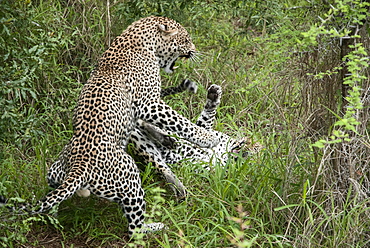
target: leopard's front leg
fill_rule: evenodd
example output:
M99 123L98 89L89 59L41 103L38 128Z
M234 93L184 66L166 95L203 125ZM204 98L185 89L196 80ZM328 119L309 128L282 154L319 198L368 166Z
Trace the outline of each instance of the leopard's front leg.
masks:
M222 90L221 86L214 84L208 88L206 103L205 106L196 123L196 125L197 125L206 129L207 130L212 130L213 128L217 108L220 103L222 94Z
M163 150L167 150L174 149L176 145L175 143L176 139L168 135L162 131L151 125L141 121L139 121L137 127L131 134L129 142L133 144L134 153L144 159L146 164L152 164L157 170L165 179L175 194L179 198L185 198L187 194L186 188L185 187L172 171L170 167L167 164L163 156ZM154 140L153 140L152 136L155 136Z
M216 131L207 130L199 126L198 126L179 114L161 100L157 101L149 102L149 106L143 106L144 111L142 111L143 114L139 116L139 118L158 127L158 128L172 132L177 135L200 147L209 148L216 146L219 142L222 134Z

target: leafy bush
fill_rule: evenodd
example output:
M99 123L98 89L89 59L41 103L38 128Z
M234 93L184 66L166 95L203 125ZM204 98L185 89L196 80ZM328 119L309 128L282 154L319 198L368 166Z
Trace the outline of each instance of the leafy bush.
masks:
M21 2L16 2L5 6L1 23L1 60L1 90L0 107L3 111L0 118L0 133L2 141L14 142L19 145L33 138L39 138L51 130L44 124L51 125L56 119L65 123L71 118L70 111L77 94L78 81L76 75L82 74L75 66L66 64L61 59L63 51L73 45L73 41L64 35L63 27L54 30L55 23L50 22L54 17L43 10L43 6L39 6L40 9L34 8ZM56 8L49 11L61 11Z

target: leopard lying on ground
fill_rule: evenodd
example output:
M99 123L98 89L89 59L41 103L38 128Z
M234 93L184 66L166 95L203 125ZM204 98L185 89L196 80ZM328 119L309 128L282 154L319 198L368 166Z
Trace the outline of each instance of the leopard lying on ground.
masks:
M165 17L152 17L142 18L132 24L119 36L113 41L111 46L102 56L80 94L73 116L73 136L68 144L64 148L57 162L52 165L48 173L48 179L49 185L56 188L48 194L33 207L26 205L18 206L29 213L38 213L46 211L70 197L78 190L85 189L100 197L116 202L121 206L128 221L128 232L131 237L136 229L142 232L161 230L165 226L161 223L144 224L145 202L138 169L133 160L124 150L131 132L137 124L137 120L142 120L164 130L172 132L202 147L212 147L218 144L220 137L220 133L207 130L196 125L178 114L160 99L161 89L160 67L167 72L172 72L176 60L180 57L193 58L196 54L195 47L187 31L175 21ZM180 189L184 187L167 165L157 163L157 169L165 176L166 180Z
M185 140L175 140L176 144L172 148L167 139L165 138L173 136L172 134L156 127L146 122L140 121L138 127L132 132L129 140L133 145L132 147L135 154L144 158L144 163L161 164L176 164L184 160L199 161L206 162L202 164L205 169L210 169L210 167L216 163L224 166L230 157L235 158L240 155L244 157L259 152L263 147L259 142L252 142L251 138L244 137L240 139L234 139L223 132L219 144L212 148L202 148L192 143ZM213 130L213 126L216 114L216 110L221 101L222 89L220 86L213 84L208 89L207 97L205 106L195 124L208 130ZM161 96L165 96L183 91L187 88L192 92L197 86L189 80L185 80L178 88L172 88L163 90ZM150 160L153 156L157 160Z

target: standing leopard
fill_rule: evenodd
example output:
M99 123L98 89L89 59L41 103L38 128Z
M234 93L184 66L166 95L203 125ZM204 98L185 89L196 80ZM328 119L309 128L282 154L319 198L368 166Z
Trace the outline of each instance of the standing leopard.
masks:
M251 138L244 137L237 139L232 138L226 134L222 134L219 144L212 148L202 148L185 140L179 140L175 138L167 132L139 119L138 124L131 133L128 143L132 145L130 150L134 153L136 157L140 157L145 164L153 164L156 168L179 163L184 160L198 162L202 162L202 166L207 170L217 163L224 166L229 159L235 159L240 155L243 157L259 152L263 147L259 142L252 142ZM196 125L206 128L208 130L212 130L216 115L216 110L221 101L222 89L220 86L213 84L208 89L206 103L203 110L197 120ZM197 91L197 85L186 78L180 85L161 90L161 97L177 94L186 91L194 93ZM185 192L186 190L181 184L175 185L169 182L176 195L179 192ZM52 167L50 175L59 174L58 169L61 166L55 167L61 161L57 161ZM80 196L86 197L90 195L90 190L80 190L75 193Z
M137 21L132 24L119 36L115 38L108 50L103 53L89 79L83 87L77 102L73 117L73 136L61 153L57 163L52 166L48 173L49 184L57 189L50 192L34 206L24 205L19 207L30 213L38 213L46 211L72 196L76 191L86 189L97 196L117 203L121 206L128 221L128 232L130 236L137 230L141 232L153 231L162 229L164 225L160 223L144 224L145 203L144 194L138 169L133 160L125 151L128 139L139 119L165 130L172 132L202 147L212 147L218 144L220 136L218 132L209 131L194 124L174 111L160 99L161 90L160 68L169 73L173 71L175 62L179 57L192 58L196 55L195 47L187 31L177 22L169 18L151 16ZM166 179L181 187L181 183L166 164L158 164L158 170L165 175Z

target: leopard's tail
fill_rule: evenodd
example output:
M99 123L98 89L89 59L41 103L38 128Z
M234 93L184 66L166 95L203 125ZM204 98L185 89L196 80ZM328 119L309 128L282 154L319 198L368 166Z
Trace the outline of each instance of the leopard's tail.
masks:
M65 181L54 190L48 193L44 198L40 200L34 205L27 203L21 203L14 206L8 205L9 200L3 196L0 196L0 206L4 206L11 210L11 211L20 212L20 214L27 214L25 213L33 214L45 212L49 210L63 201L71 197L77 190L81 189L83 184L84 184L85 180L83 180L83 173L69 173Z

